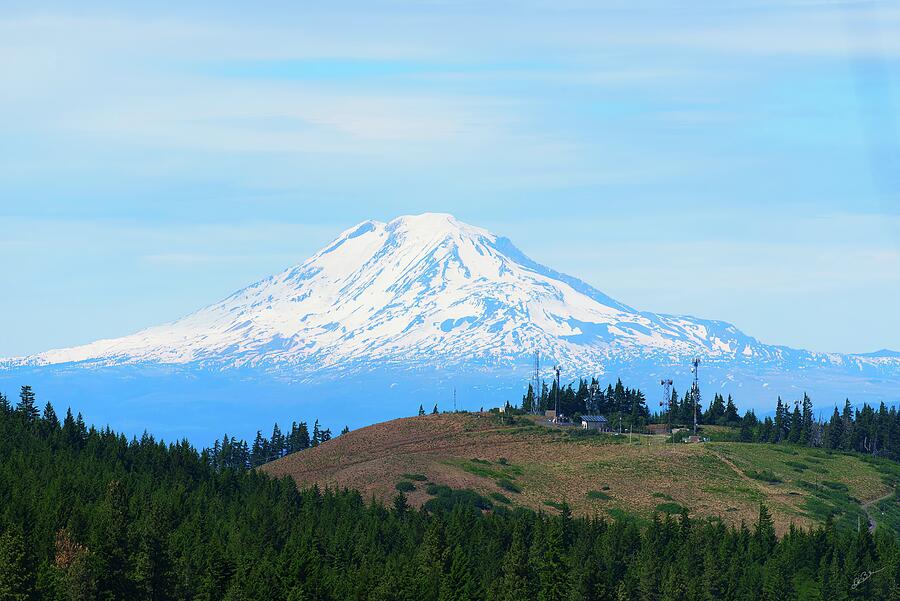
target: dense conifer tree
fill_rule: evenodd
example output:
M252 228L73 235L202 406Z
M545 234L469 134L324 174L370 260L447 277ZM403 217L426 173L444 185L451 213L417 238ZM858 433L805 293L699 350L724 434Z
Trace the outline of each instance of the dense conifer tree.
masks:
M11 531L0 534L0 600L7 601L29 601L34 597L35 574L27 556L25 544L21 535Z
M86 428L69 410L61 428L28 425L17 413L0 413L0 600L46 601L117 599L194 601L198 599L286 601L290 599L436 601L446 599L678 599L892 599L900 580L896 568L900 555L897 533L881 527L872 535L865 526L857 532L830 523L810 531L792 527L779 540L765 506L751 527L732 528L704 519L653 517L647 527L626 516L616 520L574 518L564 505L557 515L497 507L482 512L463 494L455 503L415 508L400 494L391 507L364 500L358 492L296 488L290 480L276 480L249 468L255 448L269 442L261 435L252 447L226 434L212 448L199 453L186 443L164 444L148 434L130 440L108 429ZM847 449L887 457L897 453L897 412L894 408L864 405L847 413L853 434ZM843 414L822 425L822 441L844 440ZM760 441L766 424L747 411L740 425Z
M40 415L35 402L35 394L32 390L31 386L23 385L20 391L20 399L16 410L25 420L27 424L35 423Z

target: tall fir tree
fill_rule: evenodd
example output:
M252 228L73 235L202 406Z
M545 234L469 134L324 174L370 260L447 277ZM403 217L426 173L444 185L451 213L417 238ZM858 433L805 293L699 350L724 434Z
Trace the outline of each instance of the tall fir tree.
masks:
M790 425L790 429L788 438L789 442L796 444L801 442L803 421L799 403L795 402L793 414L791 414Z
M476 601L476 587L471 571L469 558L460 545L456 545L451 553L449 570L442 580L439 601Z
M535 392L532 384L529 384L526 394L523 398L522 405L522 410L528 413L532 412L534 410L536 401L535 396Z
M565 551L564 546L564 538L562 521L552 517L546 535L546 546L540 568L540 588L538 596L539 601L561 601L565 598L567 578L563 557Z
M35 401L35 395L31 386L23 385L20 391L20 399L16 411L25 419L26 423L32 423L36 422L40 414Z

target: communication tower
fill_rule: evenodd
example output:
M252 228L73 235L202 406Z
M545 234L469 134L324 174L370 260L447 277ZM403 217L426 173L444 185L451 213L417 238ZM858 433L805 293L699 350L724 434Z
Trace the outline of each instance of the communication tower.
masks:
M701 362L700 357L695 357L692 362L692 372L694 376L694 379L692 387L692 395L694 410L694 424L693 431L695 437L697 434L697 418L698 406L701 401L699 383L699 366Z

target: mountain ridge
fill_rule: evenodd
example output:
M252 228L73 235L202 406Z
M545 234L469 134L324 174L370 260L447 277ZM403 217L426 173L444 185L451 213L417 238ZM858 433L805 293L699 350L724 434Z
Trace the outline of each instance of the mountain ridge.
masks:
M546 267L524 254L509 239L461 222L449 214L428 213L397 218L389 222L365 221L350 228L305 261L245 287L227 297L182 318L125 336L3 361L5 365L48 365L195 364L214 369L251 368L287 370L328 368L337 371L364 371L370 363L466 364L480 361L486 368L519 364L536 350L583 373L602 373L606 363L628 359L680 364L697 355L707 362L742 363L792 368L815 364L839 366L855 363L871 368L900 366L900 355L884 351L867 354L820 353L763 343L726 321L638 310L611 297L582 280Z
M421 404L470 410L518 402L533 377L534 351L541 352L543 382L553 379L552 364L562 364L564 384L577 377L595 377L604 385L619 380L646 392L650 408L657 408L660 379L672 379L681 394L694 382L689 361L699 355L703 361L699 376L704 406L714 393L731 394L745 408L770 411L779 395L786 401L799 400L807 392L824 411L848 398L855 402L900 401L900 358L879 351L871 356L818 353L764 344L728 322L641 311L611 298L589 284L532 261L507 239L444 214L425 214L384 222L366 221L348 229L308 259L243 288L187 316L125 336L0 362L0 390L12 396L20 385L32 385L42 397L76 403L93 419L138 436L147 427L172 439L188 438L209 445L225 432L251 438L258 423L289 423L300 414L355 428L409 414Z

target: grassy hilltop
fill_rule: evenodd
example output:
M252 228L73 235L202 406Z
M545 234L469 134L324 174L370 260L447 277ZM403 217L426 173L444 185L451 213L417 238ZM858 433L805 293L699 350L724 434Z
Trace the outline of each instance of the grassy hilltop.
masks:
M615 436L544 427L525 417L507 421L496 415L472 414L442 414L400 419L367 427L340 437L321 446L281 459L262 468L270 474L292 476L299 484L351 488L388 502L401 489L415 505L438 502L453 490L469 490L468 497L481 506L523 506L553 512L565 501L576 514L617 516L625 512L648 518L654 513L679 513L685 507L693 516L718 518L729 524L753 523L761 501L769 506L779 533L791 525L806 526L822 523L830 516L842 528L866 527L868 522L900 529L900 512L894 490L900 480L900 464L859 455L792 446L725 442L674 445L662 436Z

